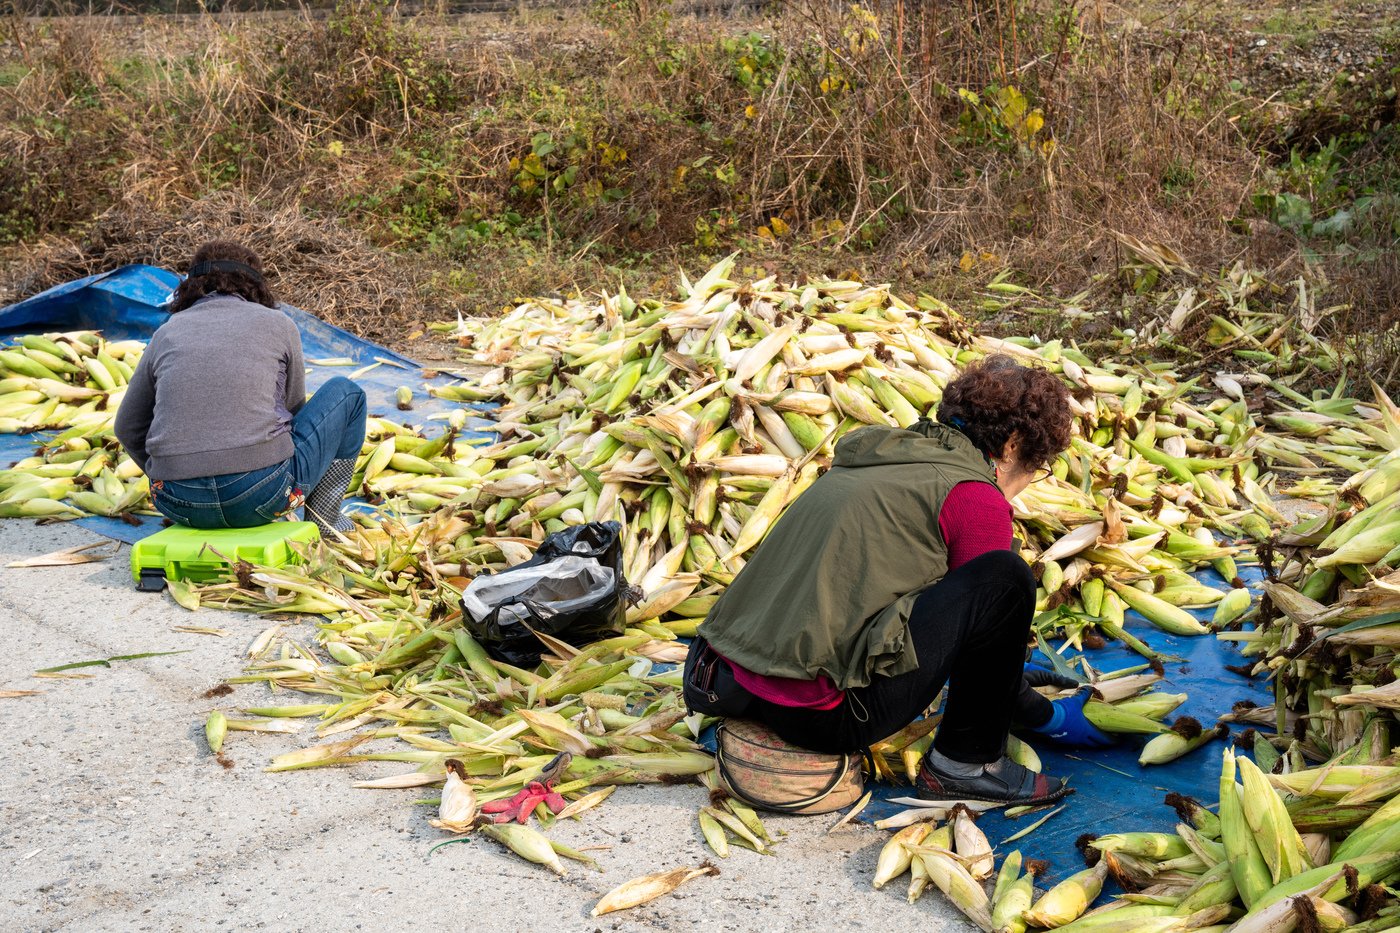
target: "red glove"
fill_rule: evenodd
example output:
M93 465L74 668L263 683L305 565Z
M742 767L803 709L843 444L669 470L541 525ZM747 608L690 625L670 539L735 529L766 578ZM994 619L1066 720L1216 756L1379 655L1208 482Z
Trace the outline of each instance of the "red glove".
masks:
M510 799L502 799L489 802L481 806L480 811L491 816L493 822L498 824L514 820L524 825L542 801L552 813L559 813L567 804L562 796L553 790L553 782L532 781Z

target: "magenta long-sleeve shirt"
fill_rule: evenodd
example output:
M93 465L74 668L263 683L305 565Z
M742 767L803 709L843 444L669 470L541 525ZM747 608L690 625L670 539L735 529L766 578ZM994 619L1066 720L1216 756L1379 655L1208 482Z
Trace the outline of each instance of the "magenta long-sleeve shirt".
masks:
M946 498L939 514L939 527L948 549L948 568L950 572L987 552L1009 548L1012 538L1011 506L996 487L983 482L964 482L956 485ZM809 680L759 675L730 662L736 681L753 695L778 705L824 710L839 706L845 694L825 675Z

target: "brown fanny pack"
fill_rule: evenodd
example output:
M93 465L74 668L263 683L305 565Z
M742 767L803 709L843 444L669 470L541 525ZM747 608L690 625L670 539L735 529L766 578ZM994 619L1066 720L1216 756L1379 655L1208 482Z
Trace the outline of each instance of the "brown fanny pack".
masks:
M785 742L760 723L739 719L727 719L718 726L716 758L719 776L731 794L754 807L777 812L806 815L828 813L854 804L863 792L863 762L860 754L824 754L803 749Z

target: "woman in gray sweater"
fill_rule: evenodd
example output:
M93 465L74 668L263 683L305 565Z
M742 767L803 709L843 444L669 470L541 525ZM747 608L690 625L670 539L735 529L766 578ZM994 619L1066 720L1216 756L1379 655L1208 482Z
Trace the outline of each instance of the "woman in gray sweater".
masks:
M363 391L347 378L332 378L307 400L300 334L267 287L259 258L251 249L228 241L210 241L195 251L188 274L171 298L171 317L155 332L130 381L115 421L116 437L150 478L154 506L169 519L196 528L251 527L288 515L302 505L323 534L348 531L354 526L339 511L365 436L366 402Z

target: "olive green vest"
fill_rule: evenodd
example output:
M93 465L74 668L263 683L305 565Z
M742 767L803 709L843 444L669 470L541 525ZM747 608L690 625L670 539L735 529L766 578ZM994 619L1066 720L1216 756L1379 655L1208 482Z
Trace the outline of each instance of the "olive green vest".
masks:
M871 426L852 431L838 442L832 467L788 508L711 611L699 632L726 658L758 674L807 680L825 674L843 689L868 685L875 676L893 676L915 669L919 662L907 636L909 612L918 594L947 573L947 549L938 524L943 500L958 482L996 482L991 464L960 431L926 420L904 429Z

